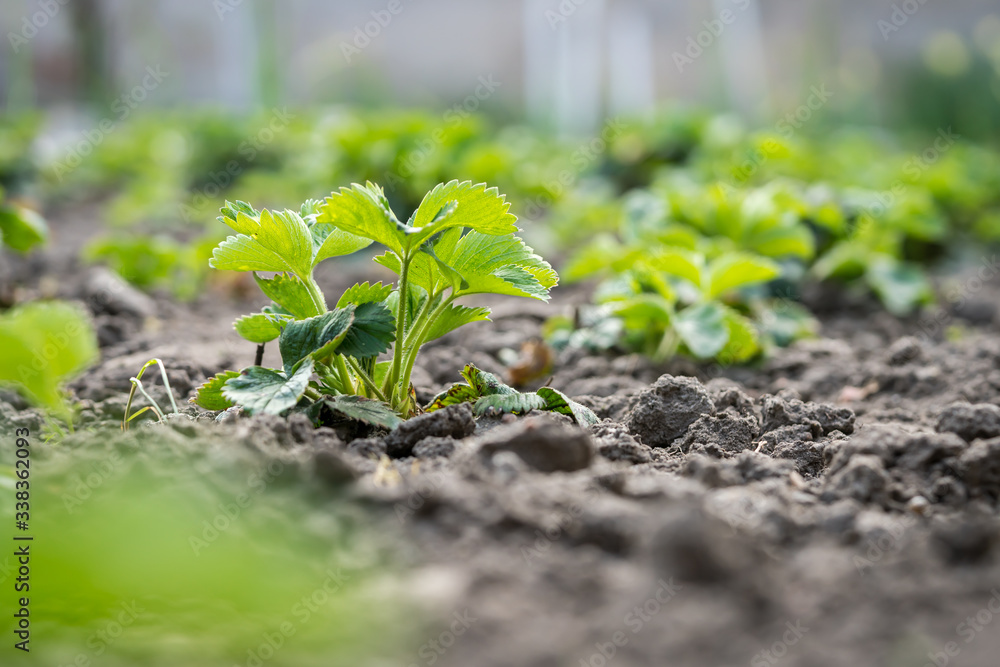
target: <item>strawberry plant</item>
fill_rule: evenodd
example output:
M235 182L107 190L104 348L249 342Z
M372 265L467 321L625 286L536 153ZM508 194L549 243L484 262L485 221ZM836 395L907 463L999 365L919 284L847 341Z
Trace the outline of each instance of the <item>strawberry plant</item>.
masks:
M20 253L26 253L36 246L44 244L48 238L48 228L44 219L37 213L31 209L5 198L4 190L0 186L0 247L8 247Z
M741 290L773 280L780 274L779 267L769 259L744 253L731 252L709 259L703 254L682 248L669 247L642 253L632 252L617 260L619 274L598 288L597 301L609 307L610 314L623 320L626 342L648 355L661 359L682 351L700 359L719 358L729 362L744 361L756 355L760 348L757 327L744 313L746 305L739 297Z
M61 384L79 373L98 357L97 338L87 316L76 306L62 302L36 302L14 308L0 316L0 347L4 352L0 360L0 384L9 384L31 402L67 420L71 417Z
M253 272L257 284L273 302L260 312L237 319L235 329L247 341L262 344L277 340L283 368L270 369L259 366L220 374L200 388L195 402L207 409L221 409L237 403L250 413L280 413L298 406L318 422L333 417L354 419L389 428L419 411L409 379L421 346L464 325L489 319L490 308L459 305L456 300L476 294L512 295L546 301L558 280L556 272L515 234L519 231L503 195L483 184L453 181L433 187L406 223L397 219L380 187L371 183L339 189L323 202L308 200L299 211L258 211L245 202L227 203L218 219L236 232L215 249L210 265L217 269ZM339 296L332 309L315 279L314 270L322 260L358 252L376 242L386 250L373 260L398 275L396 284L358 283ZM391 349L389 358L378 358Z

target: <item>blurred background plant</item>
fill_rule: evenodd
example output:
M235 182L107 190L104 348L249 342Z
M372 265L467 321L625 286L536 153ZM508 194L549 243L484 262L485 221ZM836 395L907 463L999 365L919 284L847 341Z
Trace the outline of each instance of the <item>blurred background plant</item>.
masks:
M82 248L83 260L108 265L139 287L193 300L205 289L207 251L222 239L213 218L225 200L245 199L280 208L351 182L380 182L393 208L407 216L433 184L458 178L497 185L526 223L528 240L546 254L563 257L568 279L623 279L650 272L643 254L694 252L706 266L731 254L774 263L776 276L732 291L724 298L755 327L755 353L815 330L799 305L777 333L758 330L780 302L790 314L805 283L836 280L870 290L895 315L910 314L933 299L933 270L1000 236L1000 13L987 1L967 0L947 8L917 3L915 12L860 3L703 2L671 7L645 0L593 0L583 4L525 0L510 6L443 0L419 9L405 4L304 2L288 8L270 0L128 4L102 0L40 8L25 0L0 9L12 54L0 69L0 100L8 110L0 127L0 183L11 198L0 206L0 221L14 248L43 240L45 228L32 208L65 209L98 202L109 229ZM665 281L675 292L685 278L668 272Z

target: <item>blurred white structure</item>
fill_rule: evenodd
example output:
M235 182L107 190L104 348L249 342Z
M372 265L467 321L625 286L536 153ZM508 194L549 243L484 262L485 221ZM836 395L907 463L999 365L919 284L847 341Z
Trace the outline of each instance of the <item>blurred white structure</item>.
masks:
M825 82L837 89L836 104L873 95L880 90L880 62L920 53L929 36L947 27L969 35L985 15L1000 13L996 0L957 0L947 3L923 3L903 27L887 38L877 22L889 19L893 7L863 0L697 0L682 3L654 0L283 0L86 0L95 7L110 91L130 90L152 64L172 73L151 99L151 105L218 104L239 108L276 102L301 104L359 100L447 106L475 94L481 76L500 83L483 105L516 114L524 112L567 133L587 132L611 114L640 112L667 99L730 106L753 118L772 117L801 103L801 92ZM0 103L11 101L13 89L43 105L79 100L80 69L74 43L72 3L41 3L37 0L4 0L0 5L0 34L5 41L0 59ZM53 15L38 20L41 4L59 7ZM34 72L34 86L23 85L25 72Z

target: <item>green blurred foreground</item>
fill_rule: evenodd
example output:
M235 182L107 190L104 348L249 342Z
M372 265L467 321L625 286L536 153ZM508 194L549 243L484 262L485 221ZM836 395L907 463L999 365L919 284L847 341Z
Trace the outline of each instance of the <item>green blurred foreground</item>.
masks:
M388 564L362 530L364 516L347 512L330 491L309 480L302 463L289 456L270 458L254 454L236 442L185 438L169 427L135 429L126 434L73 435L60 444L46 445L31 435L30 530L17 534L34 536L31 542L13 542L9 534L14 524L13 430L3 445L2 478L4 556L0 560L5 610L14 608L18 595L28 595L31 618L30 655L13 649L13 615L4 613L2 665L102 665L171 665L366 665L371 658L396 656L406 634L399 622L407 604L385 584L375 594L373 582L389 577ZM30 544L30 593L14 594L18 566L10 545Z

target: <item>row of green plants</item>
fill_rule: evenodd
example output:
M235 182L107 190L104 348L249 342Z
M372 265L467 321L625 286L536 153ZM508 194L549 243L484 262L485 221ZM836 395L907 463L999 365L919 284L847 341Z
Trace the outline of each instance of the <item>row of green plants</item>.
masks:
M726 363L745 363L815 332L817 324L798 298L806 281L839 281L853 289L870 290L893 314L908 315L935 297L930 277L936 263L1000 239L1000 152L967 143L944 129L931 138L906 142L877 130L838 129L817 137L771 131L746 132L731 118L677 112L641 122L615 122L616 130L579 145L560 145L521 127L497 128L477 116L444 118L421 112L363 113L348 110L300 117L277 111L249 120L211 113L137 120L107 135L88 160L60 178L23 154L0 154L0 180L15 192L41 192L46 200L70 205L84 195L110 197L109 217L120 229L84 250L86 260L106 262L144 289L169 284L180 297L198 297L217 270L249 272L272 304L235 322L237 333L254 344L278 344L283 363L279 370L256 367L221 374L202 388L197 401L211 410L240 405L249 412L305 411L318 423L347 418L389 426L420 411L467 399L483 410L556 409L586 422L592 416L553 389L524 394L471 366L462 374L467 381L425 407L416 404L409 377L421 346L467 323L488 319L488 309L455 303L474 293L546 298L557 280L555 271L520 239L508 208L532 212L531 241L561 259L564 281L595 280L594 303L571 318L553 318L546 327L551 345L635 351L660 359L679 354ZM363 283L328 301L311 272L327 258L371 254L372 243L386 249L373 260L400 276L395 284ZM21 203L0 203L0 222L11 249L22 252L45 240L44 222ZM34 125L7 123L6 130L29 152ZM225 237L203 211L217 205L234 236ZM333 182L362 181L321 201L312 198ZM25 391L43 404L58 405L49 387ZM508 198L482 184L499 184ZM7 313L8 331L20 319ZM296 211L281 207L305 199Z

